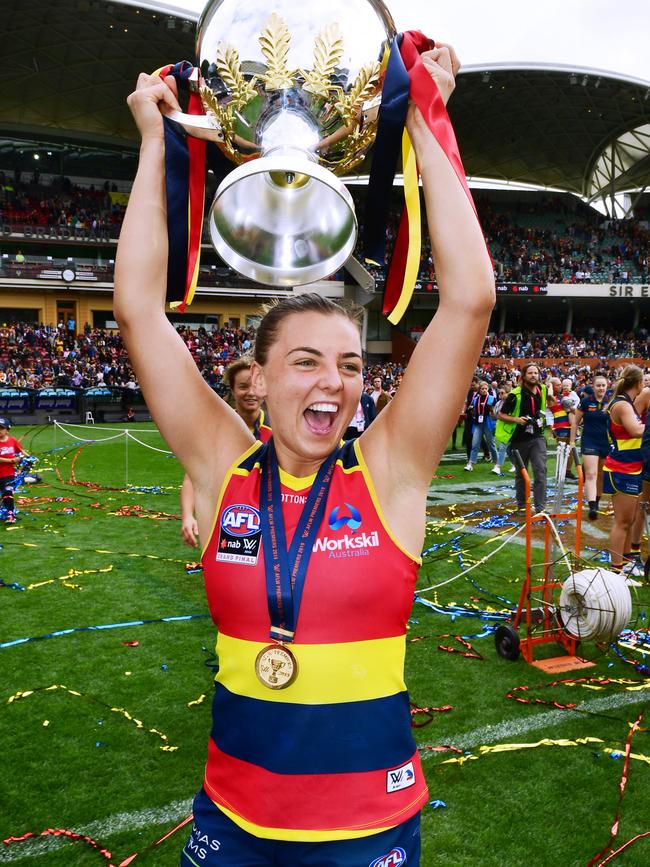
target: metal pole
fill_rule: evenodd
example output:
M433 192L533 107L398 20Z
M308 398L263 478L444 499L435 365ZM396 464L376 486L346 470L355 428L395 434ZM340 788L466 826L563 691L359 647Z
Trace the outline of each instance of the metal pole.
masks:
M129 487L128 486L128 446L129 434L128 430L124 430L125 438L124 436L125 442L125 488Z

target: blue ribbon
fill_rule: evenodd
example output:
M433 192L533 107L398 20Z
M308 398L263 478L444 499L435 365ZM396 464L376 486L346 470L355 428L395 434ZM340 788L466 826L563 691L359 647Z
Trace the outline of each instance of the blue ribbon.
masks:
M183 300L185 293L189 227L188 222L190 161L185 132L181 126L168 118L164 117L166 198L167 206L168 252L167 275L167 301ZM179 86L185 86L194 66L188 61L181 61L173 66L169 73L178 82Z
M185 621L206 618L212 616L209 614L196 614L192 615L171 616L155 619L137 620L133 621L116 623L95 625L82 627L76 627L55 631L42 635L25 637L6 642L0 643L0 649L6 648L35 641L39 641L85 631L98 631L137 626L155 623Z
M408 107L410 80L400 53L402 34L397 34L392 43L384 81L378 119L378 126L374 147L365 204L363 245L365 258L381 264L385 264L386 229L394 178L401 151L402 138Z
M324 515L330 481L338 453L337 448L321 465L301 514L288 551L286 545L286 536L282 511L282 498L279 468L272 437L268 444L266 458L262 463L260 494L260 517L264 554L268 608L271 621L270 637L275 640L290 642L295 632L308 565L314 543Z

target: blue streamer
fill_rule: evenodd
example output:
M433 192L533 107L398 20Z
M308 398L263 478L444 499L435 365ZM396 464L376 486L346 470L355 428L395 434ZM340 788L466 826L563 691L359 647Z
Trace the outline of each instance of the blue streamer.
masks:
M16 646L30 642L44 640L80 632L106 630L144 625L155 623L187 621L191 620L207 618L211 616L208 612L201 614L196 614L176 616L171 616L154 619L147 619L116 623L95 625L80 627L76 627L55 631L42 635L25 637L6 642L0 643L0 649Z

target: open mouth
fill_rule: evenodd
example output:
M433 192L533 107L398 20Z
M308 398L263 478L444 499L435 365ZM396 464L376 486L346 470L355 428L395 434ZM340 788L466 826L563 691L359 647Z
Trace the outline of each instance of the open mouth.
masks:
M327 435L332 429L337 416L339 408L336 404L323 402L313 404L305 410L304 417L309 428L312 432L318 435Z

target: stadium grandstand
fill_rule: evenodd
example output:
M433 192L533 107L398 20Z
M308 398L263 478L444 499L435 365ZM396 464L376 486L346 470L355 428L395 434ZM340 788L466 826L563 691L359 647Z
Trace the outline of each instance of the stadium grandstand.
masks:
M139 72L193 56L197 16L162 3L94 0L63 0L55 4L16 4L4 14L6 56L0 89L0 409L31 422L53 412L78 416L98 410L107 421L120 416L128 404L147 414L116 330L112 306L114 258L119 231L137 161L138 137L125 102ZM556 65L493 64L464 68L449 108L494 263L498 297L482 362L486 369L534 357L553 367L561 358L577 367L619 363L623 358L647 359L650 300L650 82L600 70ZM196 300L185 314L170 312L209 383L218 388L224 364L251 345L260 305L268 296L296 291L274 289L244 279L221 261L205 236ZM334 297L348 296L362 302L367 310L364 339L369 361L389 377L398 374L438 305L431 250L424 243L414 302L398 327L391 327L380 312L385 269L344 268L317 288ZM347 180L362 225L368 164ZM402 190L394 189L394 215L388 230L388 248L396 232Z

